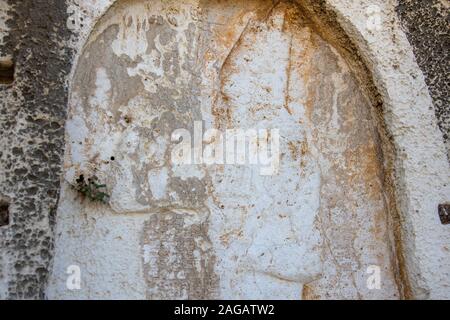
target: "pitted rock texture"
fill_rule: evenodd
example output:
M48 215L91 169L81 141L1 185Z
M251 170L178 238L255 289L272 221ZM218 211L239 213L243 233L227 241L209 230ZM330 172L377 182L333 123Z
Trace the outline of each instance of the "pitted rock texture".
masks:
M60 177L64 144L64 127L66 116L68 90L66 86L67 75L71 69L72 59L72 51L66 46L71 33L66 27L67 9L65 1L2 1L2 8L8 8L0 55L12 57L15 64L15 82L9 85L0 85L0 197L9 197L10 225L0 228L0 271L2 287L0 298L24 298L28 299L43 298L51 260L53 253L53 228L60 185Z
M156 7L146 20L147 10L128 11L126 7L141 3L135 0L58 0L0 0L0 59L10 55L15 63L15 83L0 86L0 199L8 202L9 224L0 228L0 298L77 298L187 298L246 297L271 298L389 298L404 297L448 297L448 227L441 225L435 208L447 200L449 182L444 157L440 157L441 139L432 126L435 112L448 147L448 129L448 26L448 1L397 1L379 2L387 28L380 33L367 32L364 11L371 1L331 0L301 0L303 14L280 27L280 8L273 10L274 1L230 1L224 10L224 1L184 1L184 10L178 1L165 1L167 10ZM211 173L200 166L187 170L166 165L165 138L171 127L185 126L192 132L195 118L220 127L256 121L255 114L275 116L275 123L290 124L303 106L310 126L301 123L282 149L288 165L297 168L285 189L298 182L301 190L320 195L320 210L279 212L277 183L265 184L267 197L259 197L248 171L226 170ZM272 232L286 229L286 225L292 226L289 253L306 246L295 246L302 231L318 230L321 276L315 267L297 275L266 257L282 250L271 250L269 239L277 246L285 233ZM64 171L66 181L60 186L61 165L65 146L76 154L90 157L73 163L95 164L80 168L105 180L110 191L117 186L111 206L90 202L70 186L77 172L69 164ZM110 123L110 128L127 128L129 134L118 149L109 149L109 143L115 139L104 127L92 128L91 150L82 150L86 145L64 137L67 103L67 82L74 89L85 86L84 94L71 100L70 109L68 132L85 132L74 119L88 106L101 112L91 113L91 124ZM366 291L366 264L381 264L387 290ZM241 105L239 87L232 85L239 72L253 81L254 101ZM124 18L100 35L95 25L112 3L122 6L122 14L110 9L111 18ZM71 265L82 266L82 292L66 290L67 269ZM264 62L261 70L272 67L276 59L280 78L271 92L262 73L255 72L255 63ZM57 255L48 287L47 280L53 253L54 222L59 189L63 195L58 206ZM112 46L94 40L92 59L82 57L85 39L94 30L89 39L115 37ZM269 63L263 53L254 60L247 53L264 52L272 35L279 46ZM209 73L205 84L198 80L198 65L219 58L219 63L200 71ZM298 66L287 58L304 46L307 64ZM162 45L151 49L166 51L166 57L146 56L145 43ZM204 84L219 93L206 104L200 98ZM400 215L396 213L391 172L394 167ZM301 82L308 101L296 107L298 86ZM435 106L434 112L424 83L414 57L422 69ZM397 24L395 8L413 49L415 57ZM377 93L359 54L364 57L382 96ZM320 185L304 188L304 181L310 181L320 172ZM79 55L81 61L70 80L67 74ZM265 244L262 251L249 240L256 235ZM254 214L256 204L269 208L262 217ZM210 39L215 39L216 50L202 53ZM285 193L282 198L295 208L294 194ZM289 37L303 35L300 46L290 44ZM320 168L315 167L314 150L321 150ZM247 260L241 259L242 245L251 250ZM297 229L305 226L305 217L315 221L313 228ZM278 101L259 109L252 102ZM301 32L291 31L294 24L310 26ZM250 199L225 198L232 193L256 198ZM245 104L253 113L232 112ZM206 43L198 44L192 34L201 34ZM409 278L413 287L411 293L404 294ZM252 38L265 41L259 48L252 43ZM191 59L196 45L199 49L197 59ZM96 68L105 57L107 68ZM147 31L150 23L160 35ZM336 112L334 102L346 104ZM141 107L150 101L155 109ZM260 263L251 260L263 253ZM138 160L151 154L150 162ZM390 151L397 156L393 165ZM398 150L389 150L392 141ZM358 44L358 51L347 36ZM360 193L347 189L350 184ZM263 233L254 232L255 224ZM179 38L179 29L187 32ZM185 77L174 81L183 72Z
M450 35L449 31L450 27L450 2L447 0L399 0L396 10L409 41L413 48L418 63L425 76L425 79L434 103L435 111L439 126L442 132L447 148L449 163L450 161L450 84L449 80L450 68Z

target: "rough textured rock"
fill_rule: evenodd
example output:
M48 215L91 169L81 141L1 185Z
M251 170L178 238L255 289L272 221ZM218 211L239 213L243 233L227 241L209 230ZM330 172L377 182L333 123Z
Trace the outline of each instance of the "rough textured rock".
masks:
M136 0L56 1L1 1L0 8L1 63L10 55L15 63L14 83L0 86L0 201L9 214L9 224L0 228L0 298L80 298L213 298L217 297L294 298L449 298L450 235L448 226L441 225L436 207L449 200L450 178L441 131L448 135L448 90L445 86L445 63L428 63L428 57L439 60L439 48L446 48L438 29L429 24L445 25L445 0L437 6L415 1L378 1L381 30L368 29L370 2L361 0L300 1L300 10L286 0L279 5L270 1L203 1L165 1L162 5L147 6ZM220 128L271 123L290 131L282 148L283 160L277 182L258 175L259 171L235 168L178 168L168 164L168 133L181 126L193 132L195 119ZM104 181L111 195L111 206L91 202L70 186L81 173ZM65 284L69 264L82 266L82 291L69 291ZM368 263L382 267L382 290L369 290L366 285ZM60 186L64 146L67 146L64 176ZM56 234L54 228L57 199L61 191ZM53 244L55 234L57 250L52 266ZM64 124L68 116L67 137L64 141ZM102 29L102 21L109 22L109 28ZM422 21L415 30L413 20ZM400 29L397 12L406 34Z
M432 97L439 126L443 134L444 140L447 146L448 157L450 162L450 88L448 76L450 73L449 55L450 47L450 4L448 0L430 0L426 1L412 0L403 0L398 2L398 5L396 9L409 41L413 48L418 63L425 76L425 79Z
M374 96L365 90L338 51L321 37L319 29L296 4L289 2L243 1L167 4L163 2L123 1L111 8L93 31L79 60L71 89L64 182L74 186L78 177L95 177L109 188L111 209L100 209L103 222L91 220L99 209L86 200L78 207L79 198L66 187L58 213L55 266L49 290L50 297L98 297L98 285L105 271L93 265L94 254L80 255L80 241L93 244L87 251L100 252L106 240L98 233L79 235L79 222L84 214L95 227L110 232L123 232L118 239L128 239L127 234L143 232L141 247L145 257L126 255L134 267L127 272L146 280L148 298L271 298L295 299L302 297L303 286L309 284L304 298L395 298L399 296L388 228L388 191L384 191L383 153L378 135ZM202 121L206 128L226 129L279 128L282 139L279 172L265 177L258 174L258 168L230 165L173 165L170 158L174 147L170 137L176 129L185 128L194 134L195 121ZM64 288L67 264L76 264L93 275L83 290L73 293ZM383 271L383 291L367 290L365 273L369 265L378 265ZM118 215L131 215L143 217L128 217L126 221L148 221L137 228L114 227ZM112 249L102 253L105 260L120 261L124 252ZM107 273L119 274L122 263L115 263Z
M10 225L0 228L1 283L0 298L43 298L50 264L53 253L53 228L60 185L61 161L64 151L64 126L67 113L67 87L65 82L72 66L72 50L66 45L71 33L66 26L68 16L65 1L1 1L1 7L5 30L2 35L1 56L11 56L15 64L15 80L13 84L0 86L0 197L9 197Z

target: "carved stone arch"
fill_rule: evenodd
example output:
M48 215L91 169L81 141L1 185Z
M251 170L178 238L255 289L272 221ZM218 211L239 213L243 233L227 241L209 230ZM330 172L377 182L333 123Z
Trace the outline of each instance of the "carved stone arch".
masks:
M382 102L356 50L341 29L331 29L326 17L316 16L315 5L307 4L300 6L286 0L275 4L270 1L186 2L181 7L176 2L148 2L135 0L116 2L103 16L92 32L78 61L72 84L66 160L66 180L59 209L55 264L49 292L58 296L164 298L266 297L263 292L269 288L279 297L340 298L398 297L403 290L393 241L391 216L395 208L388 168L383 157L390 148L377 106ZM285 158L303 168L293 176L303 180L300 193L303 203L294 208L307 211L317 205L317 214L311 214L310 227L319 230L320 242L310 234L311 252L319 245L323 270L308 270L300 275L261 258L262 270L249 270L257 275L239 277L239 273L248 273L249 261L239 263L242 250L252 248L246 241L258 236L252 228L259 225L258 210L250 208L258 199L252 190L242 201L242 184L232 185L241 172L220 168L210 169L199 166L189 170L170 167L169 136L176 128L185 128L193 132L196 119L221 128L237 127L241 120L247 126L256 126L269 117L276 118L272 123L291 128L292 137L283 148ZM111 208L84 201L70 187L81 175L105 182L111 195ZM90 283L85 291L66 292L63 267L69 263L82 265L87 271ZM285 265L296 264L288 255L292 252L301 252L302 245L286 250L278 244L254 250L252 258L269 253ZM294 196L288 182L282 192L268 193L274 199L286 201L278 208L277 219L302 218L290 212L284 217ZM370 291L366 285L366 267L376 264L383 269L384 291ZM244 216L250 216L244 227L220 220L222 216L241 217L238 210L244 210ZM272 235L271 225L287 228L285 224L277 224L272 217L259 229ZM274 70L263 70L271 64L268 59L277 60ZM248 292L255 283L262 283L262 289ZM279 71L279 84L268 76ZM249 80L240 88L234 85L241 79ZM277 206L267 205L264 209L274 213ZM270 180L257 180L262 186L271 185ZM166 255L173 251L173 262ZM316 192L320 201L310 196ZM153 158L142 161L149 153ZM246 94L249 87L253 90L251 95Z

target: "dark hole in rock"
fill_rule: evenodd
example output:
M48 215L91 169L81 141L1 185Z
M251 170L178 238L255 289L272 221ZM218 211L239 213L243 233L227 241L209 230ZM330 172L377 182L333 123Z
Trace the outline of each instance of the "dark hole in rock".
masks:
M9 225L9 204L7 201L3 200L0 199L0 227Z
M440 204L438 207L439 216L441 221L441 223L445 225L450 224L450 204Z
M14 63L12 59L8 57L2 57L4 58L0 58L0 84L11 84L14 80L14 67L15 67Z
M127 116L124 117L125 122L128 124L130 124L132 121L131 117L127 115Z

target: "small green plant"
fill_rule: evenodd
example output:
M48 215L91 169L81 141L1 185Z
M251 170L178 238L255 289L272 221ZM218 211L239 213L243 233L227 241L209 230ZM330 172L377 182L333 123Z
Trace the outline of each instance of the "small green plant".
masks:
M84 175L80 175L76 182L76 187L75 185L76 190L88 198L92 201L97 202L101 202L107 204L109 200L110 196L105 192L101 191L106 189L107 185L99 183L97 177L94 176L90 178L85 179Z

